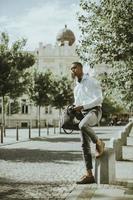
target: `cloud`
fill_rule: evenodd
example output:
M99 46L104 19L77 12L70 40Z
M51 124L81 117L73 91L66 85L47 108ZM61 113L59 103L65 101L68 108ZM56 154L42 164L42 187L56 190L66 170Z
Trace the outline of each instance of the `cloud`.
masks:
M45 43L45 44L50 43L55 43L56 39L56 36L60 29L64 28L64 25L67 24L70 29L75 33L76 37L78 37L78 32L79 34L76 18L76 12L78 8L78 5L74 3L66 7L65 7L61 4L57 3L53 5L50 1L50 3L47 2L47 3L40 6L30 8L25 14L26 15L16 16L15 18L11 18L3 17L4 18L0 20L0 27L3 27L11 36L12 40L18 39L20 37L24 37L28 39L28 40L27 44L29 49L33 49L37 47L38 47L38 42L41 41Z

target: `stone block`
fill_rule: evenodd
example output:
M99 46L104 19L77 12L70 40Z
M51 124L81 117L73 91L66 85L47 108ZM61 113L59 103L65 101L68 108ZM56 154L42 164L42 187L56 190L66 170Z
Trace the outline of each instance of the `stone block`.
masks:
M121 139L118 139L114 141L114 146L113 144L115 153L115 158L118 162L118 160L122 160L122 147L123 143Z
M133 127L132 127L130 132L129 135L129 136L133 136Z
M123 180L121 179L125 180L129 179L133 179L133 162L131 161L116 161L116 179L120 179Z
M100 158L96 159L95 164L95 177L97 184L110 184L115 183L115 157L114 150L110 148L106 148L104 153Z
M133 146L123 146L122 149L122 156L124 160L129 160L133 161Z
M129 136L131 137L127 137L127 145L133 146L133 136Z

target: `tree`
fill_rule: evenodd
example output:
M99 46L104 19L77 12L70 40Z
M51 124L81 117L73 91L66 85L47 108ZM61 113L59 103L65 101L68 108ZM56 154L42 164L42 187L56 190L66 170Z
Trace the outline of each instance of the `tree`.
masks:
M52 106L56 108L57 109L59 109L59 118L60 126L61 124L61 110L65 108L65 106L69 105L73 103L73 98L72 83L68 78L64 76L65 77L56 77L54 81L54 88L52 98ZM61 126L60 127L60 133L61 131Z
M72 82L66 77L65 76L60 78L59 77L54 80L54 89L53 93L52 104L55 108L59 109L63 109L66 105L72 104L73 100Z
M33 86L34 87L30 88L29 93L31 100L36 104L34 105L38 106L38 121L39 133L39 137L40 135L40 115L41 107L50 105L51 103L51 96L53 89L53 76L52 72L50 72L49 70L44 73L35 71L34 75Z
M124 111L122 107L118 105L118 103L113 99L111 98L113 97L105 97L103 102L102 111L102 119L103 117L106 121L105 122L106 125L110 123L111 117L111 116L116 115L119 113L119 114L123 112Z
M33 55L32 54L25 51L24 52L24 48L26 44L26 40L24 39L18 40L14 42L10 47L9 42L9 38L8 34L4 33L1 33L0 38L0 95L2 98L3 105L2 106L3 110L3 114L2 121L4 125L5 123L4 115L5 111L5 107L4 100L5 102L5 97L8 96L14 99L15 98L21 96L24 92L25 94L27 86L30 81L30 73L26 70L29 68L35 63L35 59Z
M20 111L20 107L19 102L15 99L10 102L10 100L9 100L7 108L7 114L9 115L16 114Z
M89 63L91 67L97 64L104 63L108 66L112 68L112 72L108 76L108 84L109 88L113 94L115 96L122 101L124 105L129 109L133 106L133 101L130 100L133 99L133 72L132 68L133 62L133 25L132 27L133 21L133 0L127 0L123 1L119 0L98 0L100 1L92 0L87 1L85 0L80 0L80 6L82 10L78 15L79 25L82 34L80 39L79 44L77 51L79 55L83 61Z

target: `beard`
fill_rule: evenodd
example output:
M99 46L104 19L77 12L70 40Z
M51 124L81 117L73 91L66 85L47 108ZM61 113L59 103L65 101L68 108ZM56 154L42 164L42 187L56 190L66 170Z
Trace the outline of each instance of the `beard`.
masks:
M74 78L76 77L74 73L71 73L71 74L72 79L76 79Z

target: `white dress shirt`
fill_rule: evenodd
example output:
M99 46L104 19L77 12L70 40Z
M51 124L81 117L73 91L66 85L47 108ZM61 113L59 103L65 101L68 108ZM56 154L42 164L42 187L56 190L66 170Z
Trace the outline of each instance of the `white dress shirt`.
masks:
M91 77L87 74L84 74L82 78L81 82L78 82L78 80L74 89L74 105L77 106L83 106L84 110L92 108L96 106L101 106L103 99L102 95L102 91L100 85L97 80Z

